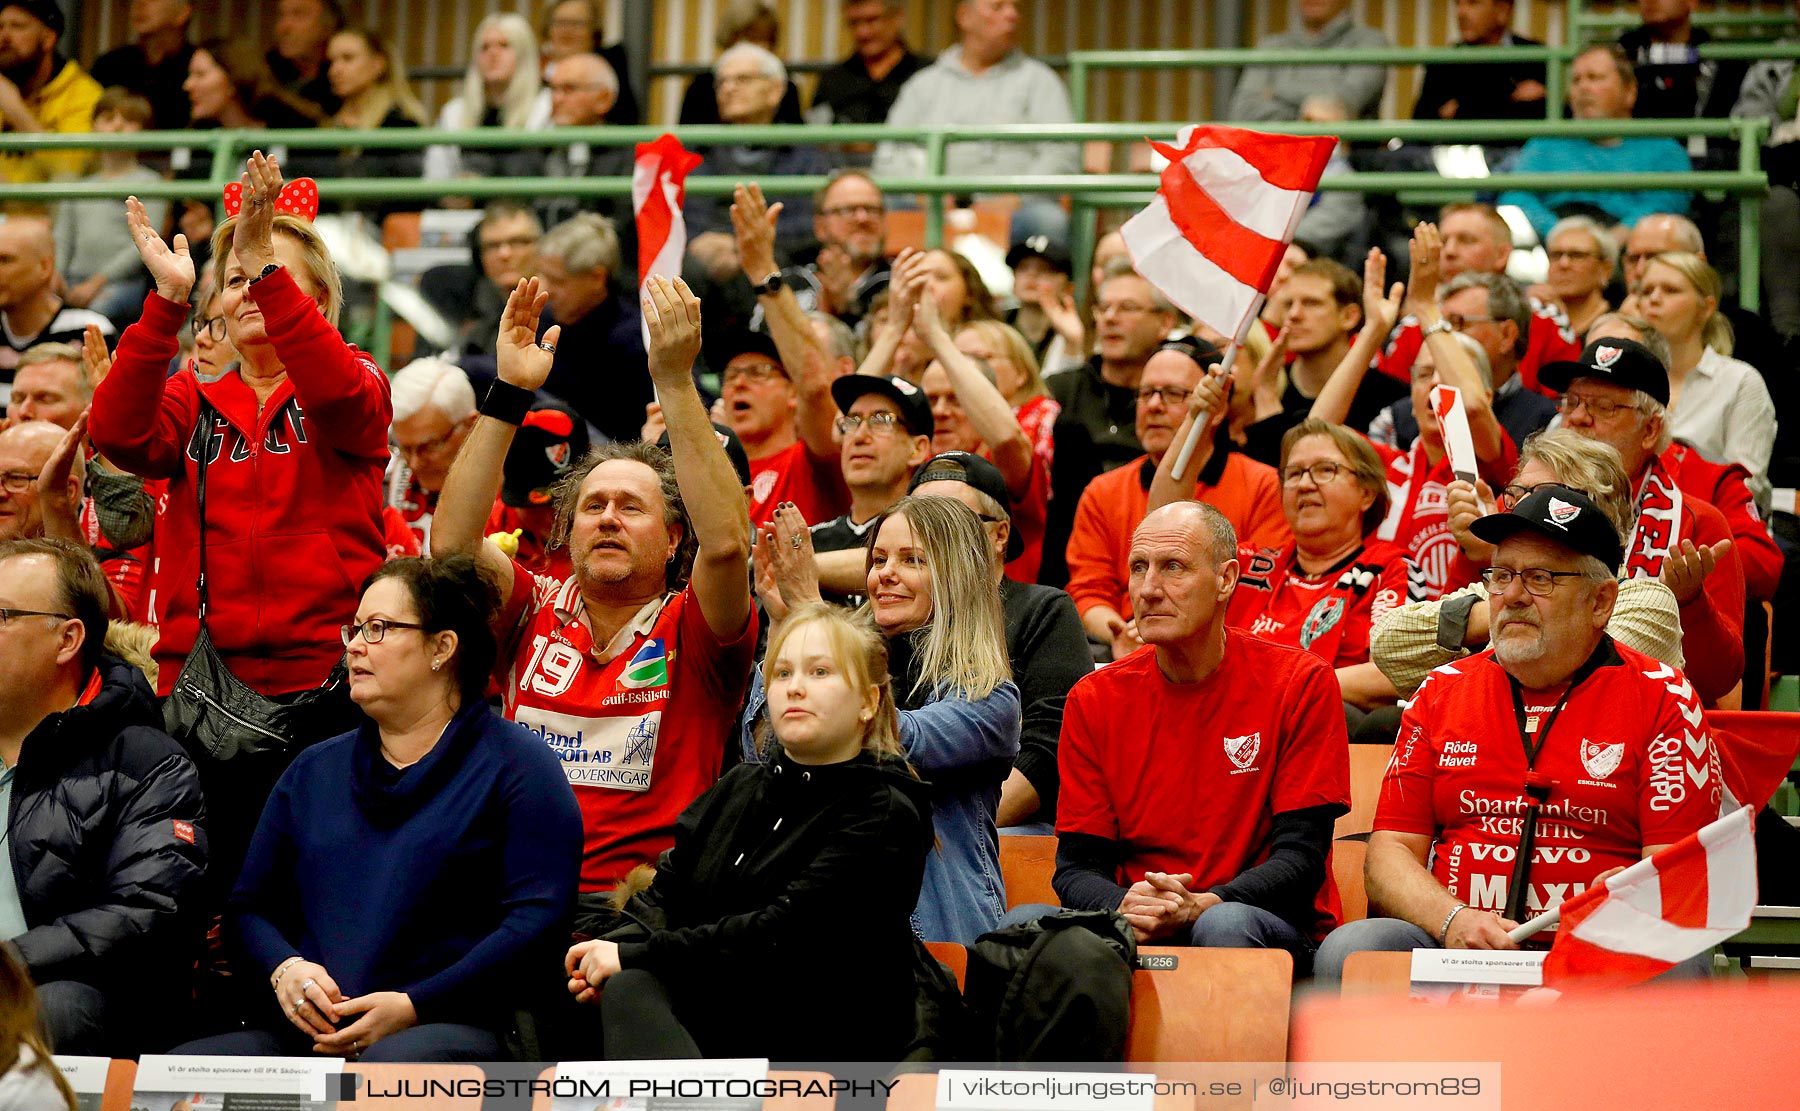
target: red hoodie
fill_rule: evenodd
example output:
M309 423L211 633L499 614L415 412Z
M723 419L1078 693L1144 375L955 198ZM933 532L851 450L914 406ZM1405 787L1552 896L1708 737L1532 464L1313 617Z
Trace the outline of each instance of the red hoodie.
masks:
M345 343L284 268L249 287L248 294L262 311L269 340L289 373L259 413L255 394L236 372L203 386L191 373L166 374L188 309L153 292L146 297L142 318L121 337L112 370L95 389L89 435L105 457L139 476L171 480L150 583L160 614L158 693L166 696L197 636L198 514L194 485L201 395L221 415L209 441L207 507L210 628L214 642L236 677L260 693L272 695L306 689L323 681L342 654L339 626L353 619L360 584L384 559L382 488L392 410L387 377L368 355Z

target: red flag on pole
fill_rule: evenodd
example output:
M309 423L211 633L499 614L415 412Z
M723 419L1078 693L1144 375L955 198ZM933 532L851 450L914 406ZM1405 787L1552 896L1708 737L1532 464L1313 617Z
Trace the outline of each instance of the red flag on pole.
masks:
M679 276L687 238L682 209L685 196L684 182L688 173L703 161L700 156L686 150L675 136L664 134L654 141L636 145L632 190L633 205L638 238L638 264L640 285L653 274L674 278Z

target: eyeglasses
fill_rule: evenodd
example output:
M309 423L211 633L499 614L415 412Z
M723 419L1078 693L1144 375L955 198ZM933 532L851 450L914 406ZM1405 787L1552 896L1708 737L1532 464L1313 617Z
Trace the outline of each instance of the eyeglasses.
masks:
M717 76L715 80L715 87L728 87L752 84L759 82L775 80L771 75L757 73L759 74L729 75Z
M1552 249L1547 251L1547 256L1550 262L1571 262L1587 260L1599 261L1602 257L1598 252L1575 250Z
M879 412L865 416L856 414L839 417L836 421L835 426L839 434L846 437L852 435L866 425L872 434L879 435L891 434L900 424L900 420L896 415L886 412Z
M1127 315L1142 315L1153 311L1153 306L1129 301L1117 302L1103 301L1095 304L1095 312L1096 316L1108 314Z
M1330 483L1337 479L1340 474L1349 472L1350 468L1346 465L1327 460L1320 460L1306 467L1289 467L1282 472L1282 481L1284 486L1297 486L1302 477L1310 477L1315 485L1322 486Z
M8 471L0 474L0 485L7 493L16 494L26 493L34 487L39 476L36 472L24 471Z
M1529 594L1541 597L1551 595L1559 579L1584 577L1582 572L1552 571L1544 568L1532 567L1517 571L1499 567L1490 567L1480 571L1480 577L1489 593L1497 595L1505 592L1515 578L1520 579Z
M424 626L417 623L390 621L383 619L373 619L359 624L348 624L340 626L340 635L344 646L348 647L359 633L366 643L371 645L381 643L388 630L400 628L423 630Z
M1629 252L1623 255L1623 260L1626 266L1636 266L1644 264L1661 252Z
M479 244L482 254L505 250L525 250L534 247L537 242L537 236L522 235L503 239L490 240L482 239Z
M209 335L212 340L216 342L224 340L226 332L224 316L206 318L196 317L190 324L191 334L197 340L203 335Z
M1566 416L1572 416L1578 408L1585 408L1592 419L1604 421L1609 420L1621 412L1627 410L1635 410L1635 404L1621 403L1578 395L1571 392L1563 394L1558 403L1559 411Z
M827 217L843 217L876 219L885 216L885 207L878 204L847 204L820 209L820 215Z
M404 456L413 457L436 455L448 446L460 430L460 426L453 426L450 430L440 436L427 441L411 445L395 442L393 446L395 451Z
M552 82L547 86L553 95L565 95L587 91L597 90L602 87L599 83L593 82L578 83L568 82Z
M1468 315L1452 313L1445 313L1442 318L1456 331L1462 331L1472 324L1497 322L1497 318L1486 315Z
M74 616L70 614L22 609L0 608L0 626L9 623L15 619L35 616L53 618L59 620L75 620Z
M1515 483L1507 485L1501 490L1501 494L1506 500L1509 505L1517 505L1525 498L1539 489L1550 487L1562 487L1566 484L1555 482L1545 482L1529 485L1530 486Z
M736 378L743 378L752 383L762 383L778 377L786 377L785 371L779 365L769 362L761 362L729 367L721 373L721 385L728 384Z
M1177 407L1185 404L1193 391L1175 387L1140 387L1136 395L1138 402L1142 403L1147 402L1154 398L1171 407Z

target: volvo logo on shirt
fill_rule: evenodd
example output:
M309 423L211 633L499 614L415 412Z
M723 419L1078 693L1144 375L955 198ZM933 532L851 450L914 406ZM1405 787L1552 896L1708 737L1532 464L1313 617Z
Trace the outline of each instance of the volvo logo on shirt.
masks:
M666 686L669 681L666 652L662 638L649 638L628 663L619 680L621 687L636 689Z
M1231 761L1238 769L1248 769L1260 753L1261 738L1260 731L1245 736L1233 737L1223 737L1224 751Z

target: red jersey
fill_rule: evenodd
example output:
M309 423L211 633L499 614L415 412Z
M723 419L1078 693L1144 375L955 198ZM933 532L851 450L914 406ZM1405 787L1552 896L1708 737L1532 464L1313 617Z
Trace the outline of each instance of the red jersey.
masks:
M581 890L608 890L636 865L651 863L672 844L676 817L718 779L723 752L745 692L757 636L754 610L743 631L727 643L719 640L708 625L690 588L647 604L607 647L594 646L575 579L536 577L515 562L513 587L502 627L508 631L497 672L507 717L531 729L559 755L583 813L585 837Z
M1035 456L1046 474L1052 471L1054 454L1054 426L1061 410L1060 404L1047 395L1030 398L1016 410L1015 415L1022 431L1032 445Z
M1518 365L1518 374L1525 388L1553 398L1558 394L1538 384L1537 376L1540 368L1548 362L1578 360L1583 347L1560 306L1533 298L1530 302L1531 310L1528 348ZM1413 362L1423 343L1422 331L1416 319L1409 316L1401 321L1400 326L1375 363L1380 371L1409 384Z
M421 555L420 540L399 510L390 505L384 505L382 511L385 544L389 559Z
M92 497L83 497L78 516L78 524L85 541L94 552L108 581L113 588L125 613L132 619L143 610L147 570L151 555L151 544L121 551L113 548L102 532Z
M1372 444L1385 465L1390 509L1375 535L1402 548L1417 578L1413 593L1421 600L1433 600L1475 581L1459 573L1461 550L1448 524L1447 487L1454 478L1447 453L1431 465L1422 435L1408 453L1380 444ZM1502 428L1500 457L1480 465L1479 474L1494 490L1502 488L1517 470L1518 453L1508 434Z
M822 458L812 456L803 441L796 441L787 448L770 456L750 462L751 494L750 520L754 527L769 523L777 506L784 502L795 502L808 525L828 522L845 512L849 504L847 490L843 483L838 456Z
M1041 565L1049 489L1049 470L1046 462L1035 456L1025 495L1013 500L1010 516L1012 529L1020 538L1022 546L1020 556L1005 563L1004 573L1017 582L1036 583ZM982 457L992 459L985 449Z
M1677 842L1719 816L1723 787L1718 756L1698 696L1680 672L1605 638L1578 678L1560 713L1523 695L1526 730L1540 747L1534 768L1554 780L1551 796L1539 814L1527 906L1535 914L1585 890L1597 873L1641 860L1644 848ZM1480 909L1504 909L1525 807L1523 788L1528 765L1517 723L1512 681L1489 651L1439 667L1427 677L1402 719L1397 746L1383 782L1374 829L1434 837L1433 874L1458 899Z
M1280 550L1239 546L1240 578L1227 610L1227 624L1258 638L1308 651L1337 668L1369 662L1369 635L1374 621L1409 599L1409 569L1405 556L1393 545L1374 540L1335 567L1315 576L1303 575L1296 563L1296 545L1292 542Z
M1173 684L1162 675L1151 646L1082 678L1068 693L1057 756L1061 782L1056 829L1119 842L1125 851L1115 881L1128 887L1150 871L1194 874L1194 892L1225 883L1268 858L1274 815L1325 805L1346 813L1349 800L1348 738L1336 676L1314 656L1228 630L1223 661L1214 673L1196 684ZM1316 900L1316 936L1322 936L1335 920L1335 888L1328 878Z

